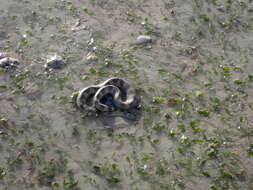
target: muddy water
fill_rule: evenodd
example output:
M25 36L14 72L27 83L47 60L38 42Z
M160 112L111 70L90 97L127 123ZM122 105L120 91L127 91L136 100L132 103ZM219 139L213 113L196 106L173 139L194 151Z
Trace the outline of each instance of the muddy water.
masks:
M0 72L0 164L0 189L42 189L66 189L70 190L85 189L200 189L241 189L248 190L253 188L253 182L252 96L253 69L252 60L252 31L253 5L251 1L209 1L199 0L179 1L151 0L132 1L112 0L75 1L39 0L0 0L0 52L7 52L13 57L21 61L15 72ZM119 116L111 117L105 116L87 117L71 103L71 94L89 85L101 82L112 76L122 77L138 90L142 98L142 107L137 121L127 120ZM61 70L46 71L44 66L48 57L56 54L62 56L67 65ZM149 35L152 39L152 44L135 45L139 35ZM94 59L87 59L87 55L92 55Z

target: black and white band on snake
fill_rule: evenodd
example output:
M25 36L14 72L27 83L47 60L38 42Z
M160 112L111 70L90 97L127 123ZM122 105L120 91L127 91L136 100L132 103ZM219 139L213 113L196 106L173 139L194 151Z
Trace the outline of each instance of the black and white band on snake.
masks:
M92 85L85 88L80 91L77 97L76 102L77 106L81 109L83 109L87 111L93 111L98 110L104 112L113 111L116 109L126 110L131 108L138 107L140 100L137 96L135 92L125 80L118 78L111 78L98 85ZM113 97L113 105L107 105L102 102L103 97L104 98L106 97L109 96Z

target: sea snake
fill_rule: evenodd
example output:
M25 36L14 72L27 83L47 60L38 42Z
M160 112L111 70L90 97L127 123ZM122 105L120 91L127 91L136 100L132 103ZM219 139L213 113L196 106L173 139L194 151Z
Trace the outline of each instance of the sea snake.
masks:
M79 91L79 92L76 99L76 103L79 108L88 111L94 111L109 112L114 111L117 109L122 110L126 110L138 107L140 102L139 98L136 94L134 89L130 87L130 86L125 80L118 78L111 78L97 85L92 85L85 88Z

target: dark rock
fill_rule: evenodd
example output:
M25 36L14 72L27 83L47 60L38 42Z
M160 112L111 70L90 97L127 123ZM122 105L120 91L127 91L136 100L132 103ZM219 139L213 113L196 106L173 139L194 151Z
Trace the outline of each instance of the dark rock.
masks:
M16 59L9 57L5 57L4 55L0 54L0 68L5 69L7 71L14 71L17 67L19 65L19 61Z
M47 61L46 65L45 66L46 68L51 69L62 69L65 65L64 61L63 61L62 57L56 55L54 56L48 60Z

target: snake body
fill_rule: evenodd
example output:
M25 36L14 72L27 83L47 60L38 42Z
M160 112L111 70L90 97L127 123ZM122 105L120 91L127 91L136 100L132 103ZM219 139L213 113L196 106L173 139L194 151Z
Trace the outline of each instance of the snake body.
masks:
M87 111L96 111L109 112L114 111L117 109L123 110L127 110L136 107L138 107L139 103L139 99L134 91L126 81L122 79L118 78L111 78L98 85L92 85L85 88L80 91L79 92L76 101L76 103L78 107Z

